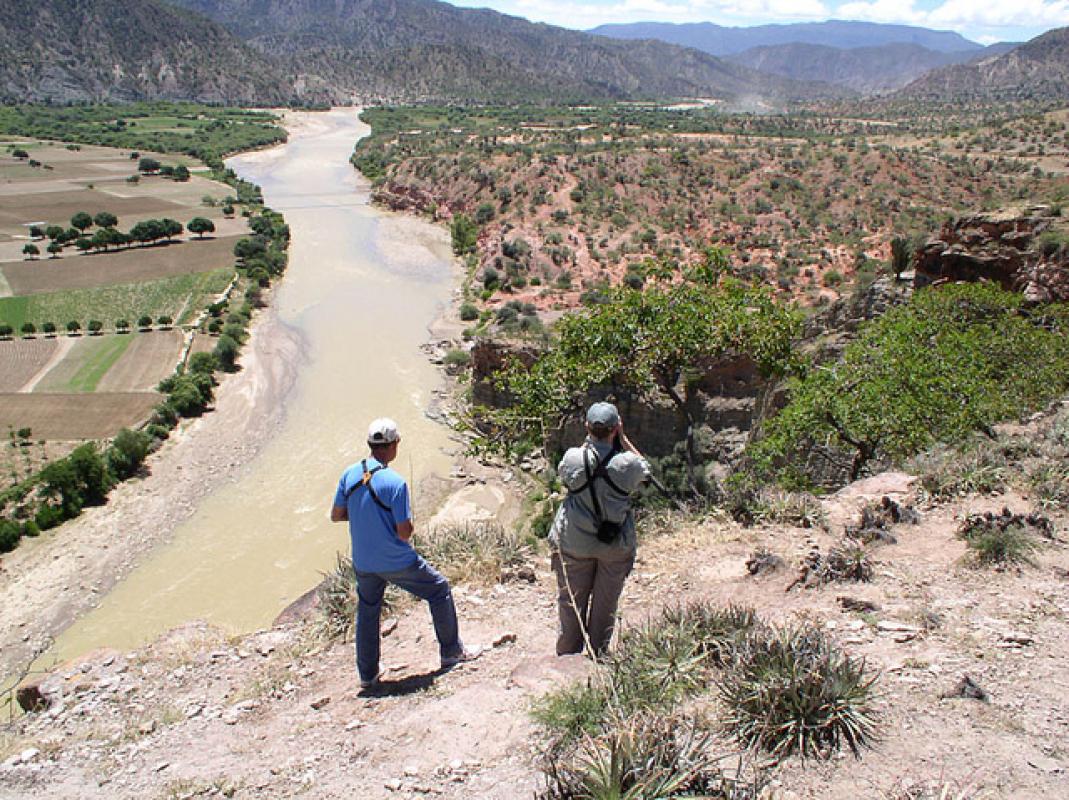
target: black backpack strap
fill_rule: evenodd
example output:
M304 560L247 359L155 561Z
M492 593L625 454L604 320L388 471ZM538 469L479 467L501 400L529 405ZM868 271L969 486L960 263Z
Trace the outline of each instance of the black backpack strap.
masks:
M361 461L361 467L363 474L361 481L349 488L346 494L346 500L353 492L362 487L366 487L373 501L381 508L388 513L392 513L391 509L386 503L382 501L372 485L372 479L373 475L384 468L381 464L374 467L370 470L367 469L366 463L366 459Z
M604 519L594 486L594 478L597 472L597 468L601 467L600 462L594 472L592 473L589 462L587 458L587 449L583 448L583 455L584 469L586 476L586 482L582 488L576 491L581 491L585 489L589 490L595 514L595 520L600 525Z
M586 483L569 491L576 493L582 492L588 488L594 478L600 478L604 480L612 490L623 497L630 497L630 494L619 487L612 479L607 471L607 467L613 457L621 451L614 448L607 455L604 460L599 460L592 473L589 467L586 455L589 447L583 446L583 453L584 467L586 474Z

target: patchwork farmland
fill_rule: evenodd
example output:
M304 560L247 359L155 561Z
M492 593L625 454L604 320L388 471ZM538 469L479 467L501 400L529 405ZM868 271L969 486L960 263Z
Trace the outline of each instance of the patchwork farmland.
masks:
M146 420L162 397L155 387L172 373L187 349L205 309L231 287L234 276L234 244L248 232L246 220L235 213L232 187L206 177L204 166L190 157L137 152L101 147L13 139L0 143L0 428L15 442L17 432L27 433L38 448L64 448L79 440L111 438L122 427L135 427ZM182 232L160 228L156 238L136 237L137 225L158 220L177 222ZM145 166L147 160L183 168L181 180L172 180ZM198 235L184 230L195 217L209 222ZM214 337L202 335L199 350L209 350Z

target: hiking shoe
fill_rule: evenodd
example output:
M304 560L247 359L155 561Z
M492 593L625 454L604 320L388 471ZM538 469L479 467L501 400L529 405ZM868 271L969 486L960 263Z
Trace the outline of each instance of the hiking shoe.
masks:
M457 655L445 657L441 658L441 667L444 671L450 669L462 663L473 661L480 657L484 653L486 648L478 645L467 646Z
M374 688L380 683L385 671L380 669L373 679L368 680L360 679L360 685L361 689L366 690Z

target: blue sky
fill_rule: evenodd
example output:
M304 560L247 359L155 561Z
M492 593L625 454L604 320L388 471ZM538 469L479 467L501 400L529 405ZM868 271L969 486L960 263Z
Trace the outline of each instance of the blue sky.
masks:
M537 21L578 29L584 29L611 22L659 21L680 23L706 21L729 26L747 26L769 23L784 23L833 19L852 19L916 25L941 30L953 30L971 39L985 44L997 41L1024 41L1052 28L1069 26L1069 0L1018 0L995 2L980 0L448 0L455 5L487 8Z

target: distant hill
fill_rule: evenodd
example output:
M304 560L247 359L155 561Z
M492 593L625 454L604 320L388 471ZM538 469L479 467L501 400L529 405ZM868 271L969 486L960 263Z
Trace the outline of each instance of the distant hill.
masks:
M938 52L916 44L896 43L848 49L812 44L792 43L756 47L725 57L729 61L762 71L802 81L821 81L850 88L862 94L882 93L899 89L933 69L1003 53L1017 45L999 44L977 51Z
M7 102L49 102L120 101L148 99L183 99L214 103L251 104L280 104L292 98L292 86L267 57L246 46L218 24L153 0L3 0L0 18L0 100Z
M726 27L707 22L678 24L651 22L603 25L587 31L600 36L631 40L651 38L687 47L695 48L716 56L725 56L741 53L752 48L792 44L808 44L845 49L881 46L891 44L910 44L941 53L969 52L982 50L982 46L950 31L937 31L919 27L839 20L822 22L766 25L747 27Z
M176 5L204 15L221 24L257 50L276 59L293 76L299 91L328 91L336 101L380 98L409 100L432 99L491 100L540 99L568 100L703 97L760 104L841 95L842 90L792 82L728 63L698 51L659 42L620 42L484 10L463 9L433 0L169 0Z
M910 84L895 95L896 99L919 100L942 102L976 101L1051 100L1069 100L1069 27L1049 31L1001 55L984 59L971 64L946 67L929 73Z

